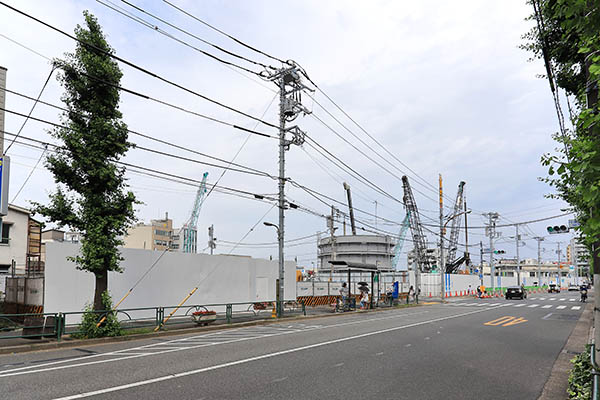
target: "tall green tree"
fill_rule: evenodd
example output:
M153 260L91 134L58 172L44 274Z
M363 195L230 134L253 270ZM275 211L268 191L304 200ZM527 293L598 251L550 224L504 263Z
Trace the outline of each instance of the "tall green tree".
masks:
M579 230L592 255L593 272L600 273L600 109L598 101L598 84L600 80L600 8L597 0L529 0L537 11L531 18L536 21L536 27L524 36L526 43L522 47L533 52L534 56L545 60L547 76L553 76L551 85L555 84L574 99L571 118L574 128L568 131L555 134L554 138L560 144L555 153L544 154L541 162L548 167L549 177L544 180L556 188L557 192L555 196L563 199L573 207L581 224Z
M35 204L35 210L60 226L68 226L82 233L80 254L73 258L78 269L94 273L95 279L94 310L103 310L102 295L108 288L108 271L122 271L120 265L121 257L117 247L122 244L121 238L135 218L134 213L135 196L127 187L124 175L125 169L116 163L132 145L128 140L128 132L119 109L120 94L117 86L122 76L120 68L110 56L114 51L107 42L97 19L90 12L84 11L85 25L75 27L75 36L81 40L77 45L74 53L67 53L64 60L54 60L61 70L58 78L65 90L62 100L69 111L61 115L62 124L67 127L54 129L51 134L62 143L55 154L48 156L46 166L53 174L58 188L50 196L49 205Z

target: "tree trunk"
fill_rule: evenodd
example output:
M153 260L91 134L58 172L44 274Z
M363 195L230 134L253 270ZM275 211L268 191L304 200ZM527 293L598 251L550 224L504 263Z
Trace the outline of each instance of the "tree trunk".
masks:
M105 308L102 302L102 293L108 290L108 270L103 272L95 272L95 284L94 307L94 311L101 311Z

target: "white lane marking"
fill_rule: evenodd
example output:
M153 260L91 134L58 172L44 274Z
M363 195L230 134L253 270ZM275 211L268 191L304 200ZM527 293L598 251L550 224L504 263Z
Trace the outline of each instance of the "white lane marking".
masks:
M335 367L340 367L344 365L344 363L342 362L340 363L338 363L333 366Z
M548 309L546 308L550 308L553 306L551 305L545 305L541 308Z
M110 393L127 389L165 381L215 370L275 357L329 345L372 336L384 333L391 332L444 320L453 319L477 313L488 311L489 310L476 310L468 312L415 323L361 334L308 345L266 354L216 365L155 378L107 388L54 399L55 400L71 400L89 397L101 394Z
M250 340L301 332L305 332L322 329L349 325L373 321L399 318L427 313L429 311L422 311L413 313L396 315L376 318L370 318L330 325L326 325L321 328L307 329L300 331L290 331L280 332L268 331L260 336L251 336L233 339L226 341L203 343L184 348L180 347L167 347L170 343L186 339L186 338L157 343L143 346L130 348L106 353L102 353L85 357L86 362L81 362L70 365L57 366L46 368L39 368L80 360L64 360L0 371L0 378L10 376L27 374L47 371L52 370L63 369L109 362L113 362L133 358L154 355L159 355L175 351L186 350L212 346L216 345L233 343ZM143 350L155 350L159 348L159 351L150 352L137 356L128 356L106 360L92 361L87 362L88 359L106 356L123 355L120 353ZM207 334L210 338L214 340L218 334L223 332ZM198 338L202 336L194 336L194 338Z
M542 318L544 320L548 319L552 314L553 313L550 313L548 314Z
M430 340L430 337L426 337L423 339L427 340Z
M287 375L286 377L284 377L277 379L273 380L272 383L282 382L283 381L288 379Z
M578 306L574 306L570 308L573 310L578 310L582 307Z
M563 309L567 307L563 305L555 307L560 310L561 309Z
M375 354L376 356L380 356L384 354L384 352L379 352Z
M573 302L577 299L573 298L571 299L569 299L569 301Z
M527 304L517 304L519 305L515 305L515 307L522 307L526 305Z
M410 344L406 344L405 347L409 347L413 346L409 343Z
M564 301L567 299L565 298L560 298L559 301Z
M556 298L550 298L547 300L552 301L556 300Z
M541 298L538 299L540 300L545 300L546 298L545 297L541 297Z
M529 308L533 308L538 307L538 304L532 304L527 307Z

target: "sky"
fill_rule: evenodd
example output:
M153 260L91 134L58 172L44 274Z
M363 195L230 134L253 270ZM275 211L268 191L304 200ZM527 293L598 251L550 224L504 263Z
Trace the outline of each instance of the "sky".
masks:
M434 1L265 1L243 2L172 0L177 6L258 49L285 60L293 60L305 69L312 80L387 150L380 147L319 92L302 100L309 113L293 122L325 148L396 199L403 199L401 175L409 176L423 224L431 224L428 238L432 246L439 238L438 174L442 174L446 206L451 207L460 181L466 181L465 194L469 210L469 244L490 243L482 228L488 211L500 213L498 224L531 221L561 214L567 204L547 197L554 190L539 179L547 174L539 159L557 146L550 136L559 128L548 82L535 76L545 71L541 60L529 62L530 54L518 48L533 22L524 20L532 12L524 0L487 2L462 0L453 2ZM19 0L9 4L69 33L83 21L82 11L90 10L98 19L116 55L197 92L277 125L278 121L278 95L274 84L216 61L118 13L95 0ZM278 142L228 127L122 92L120 108L128 128L189 149L232 161L240 164L278 175ZM262 221L277 223L277 208L270 204L213 191L204 201L199 219L199 249L207 252L208 226L214 225L218 254L235 254L277 258L276 233ZM52 68L47 58L61 58L76 47L72 40L0 5L0 65L8 68L7 88L36 98ZM375 191L331 163L307 144L286 151L286 177L346 204L342 182L350 183L360 227L366 223L397 236L405 211L402 204ZM178 227L189 219L197 187L127 172L128 185L142 203L135 208L140 223L164 217L166 212ZM318 215L292 210L285 212L286 259L297 259L300 265L311 267L316 261L317 232L324 234L331 201L322 202L287 184L286 198L313 211ZM122 86L193 111L276 136L277 131L121 64ZM45 169L41 150L14 143L8 151L12 161L9 199L15 204L29 208L31 201L45 203L56 187L51 173ZM199 37L247 58L280 67L276 62L242 46L160 1L130 0L135 5ZM222 169L133 149L124 157L126 162L198 181L208 172L208 183L216 183ZM547 235L546 226L567 223L566 217L521 225L520 258L537 258L536 236L544 236L542 259L556 261L558 242L563 250L573 235ZM277 193L277 180L228 171L218 185L273 196ZM141 13L121 1L111 0L115 5L149 21L191 45L260 73L261 67L232 58ZM130 140L139 145L205 162L205 157L131 135ZM20 135L54 143L47 124L28 120ZM507 258L516 256L515 227L503 227L496 248L505 249ZM40 99L58 106L63 91L54 73ZM5 108L27 115L33 103L8 92ZM32 116L59 123L59 111L38 103ZM24 118L7 113L5 131L18 132ZM479 247L471 249L475 263L479 261ZM348 141L370 157L363 156ZM407 241L404 253L413 247ZM462 232L458 243L466 243Z

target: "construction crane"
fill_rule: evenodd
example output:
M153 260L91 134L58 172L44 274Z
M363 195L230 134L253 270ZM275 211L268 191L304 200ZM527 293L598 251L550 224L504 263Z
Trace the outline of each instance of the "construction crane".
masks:
M427 255L426 239L423 232L417 207L407 176L403 176L402 178L404 193L403 201L409 215L410 227L413 240L416 262L420 272L430 272L432 268Z
M347 196L349 211L351 225L352 235L356 235L356 229L354 216L354 212L352 204L351 190L349 185L345 182L344 181L343 186L347 193Z
M463 209L464 189L465 182L461 181L459 184L457 194L452 213L449 217L451 220L450 236L446 261L446 273L454 273L463 262L467 261L468 257L467 253L456 260L456 255L458 244L458 240L461 222L462 218L458 217Z
M207 192L206 183L208 172L205 172L197 192L190 218L187 223L183 225L182 229L183 237L183 253L196 253L197 235L197 224L200 210L204 200L205 193Z
M402 223L399 235L398 240L394 248L394 254L392 262L392 266L393 270L397 270L397 264L398 264L404 243L407 231L410 226L410 212L407 213Z

